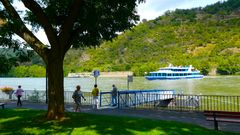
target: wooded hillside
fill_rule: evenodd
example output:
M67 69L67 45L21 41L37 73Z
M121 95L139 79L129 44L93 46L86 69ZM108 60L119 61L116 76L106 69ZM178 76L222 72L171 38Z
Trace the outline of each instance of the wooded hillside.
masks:
M102 71L120 71L129 70L133 71L135 75L144 75L144 72L148 72L153 70L157 70L159 67L168 65L168 63L172 63L174 65L192 65L198 69L204 74L207 74L212 71L216 71L220 74L240 74L240 0L230 0L223 3L219 2L213 5L208 6L204 8L196 8L188 10L184 10L178 9L173 12L169 11L154 20L148 21L144 20L138 25L130 31L127 31L111 42L105 42L98 48L87 49L83 51L75 50L70 51L67 56L65 62L65 67L67 71L75 72L86 71L91 71L94 69L99 69Z

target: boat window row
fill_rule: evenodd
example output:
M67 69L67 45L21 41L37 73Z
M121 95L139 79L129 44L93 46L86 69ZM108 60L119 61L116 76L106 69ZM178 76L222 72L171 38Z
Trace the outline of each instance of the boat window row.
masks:
M195 75L199 75L199 73L151 73L151 76L184 76Z
M175 72L179 72L188 71L188 69L159 69L162 70L170 70Z

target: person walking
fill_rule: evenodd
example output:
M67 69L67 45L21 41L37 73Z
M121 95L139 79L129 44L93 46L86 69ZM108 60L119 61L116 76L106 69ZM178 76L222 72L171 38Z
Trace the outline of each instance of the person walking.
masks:
M16 89L16 93L15 93L18 99L17 102L17 106L21 106L20 107L22 106L21 98L23 94L24 91L23 90L21 87L21 85L19 85L17 91Z
M76 89L73 94L72 97L73 98L75 103L75 107L74 112L76 112L80 111L81 99L82 97L86 102L85 96L84 98L83 94L80 89L81 89L80 85L78 85L77 84Z
M112 92L111 90L112 98L112 106L116 106L117 104L117 88L113 83L112 88Z
M99 89L97 88L97 84L95 84L93 90L92 89L93 103L93 109L98 109L99 108L98 103Z

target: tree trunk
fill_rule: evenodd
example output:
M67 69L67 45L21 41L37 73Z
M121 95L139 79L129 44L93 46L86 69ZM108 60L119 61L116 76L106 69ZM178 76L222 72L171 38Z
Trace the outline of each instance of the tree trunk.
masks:
M64 84L63 65L63 60L60 55L59 57L55 55L55 56L48 57L48 62L47 66L48 70L48 106L47 119L60 119L64 117Z

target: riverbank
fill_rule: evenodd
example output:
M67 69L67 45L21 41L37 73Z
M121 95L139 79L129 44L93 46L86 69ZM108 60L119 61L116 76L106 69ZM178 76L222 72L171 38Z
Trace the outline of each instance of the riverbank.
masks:
M127 77L129 75L133 75L133 72L129 71L119 71L115 72L100 72L100 77ZM93 73L91 72L83 72L79 73L69 73L67 77L72 78L76 78L93 77Z

